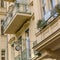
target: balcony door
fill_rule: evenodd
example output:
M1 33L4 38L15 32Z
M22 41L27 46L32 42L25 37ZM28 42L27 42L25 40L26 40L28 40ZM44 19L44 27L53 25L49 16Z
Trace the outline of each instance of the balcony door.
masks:
M50 0L51 4L51 7L54 8L55 6L56 1L54 0Z
M27 53L27 60L31 57L30 50L30 41L29 34L29 30L28 28L25 32L26 41L26 45Z

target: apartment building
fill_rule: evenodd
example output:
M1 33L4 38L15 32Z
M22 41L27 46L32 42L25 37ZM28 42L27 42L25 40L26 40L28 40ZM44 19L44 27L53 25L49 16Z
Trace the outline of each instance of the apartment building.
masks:
M29 4L27 3L30 1L25 1L25 2L22 0L20 2L16 1L12 2L9 1L9 5L11 5L7 8L9 8L9 11L7 15L7 18L4 22L4 33L7 34L8 34L8 43L9 41L8 48L8 55L9 53L8 57L9 55L9 60L16 60L14 59L18 60L16 59L30 60L31 58L31 52L32 46L30 46L30 35L32 37L30 33L31 28L30 27L30 26L34 27L33 26L34 21L32 21L31 16L33 19L32 15L34 15L33 12L30 11L30 7L31 8ZM17 46L20 46L20 50L18 51L16 50ZM33 42L32 39L31 42ZM31 21L31 25L30 23ZM16 22L17 22L17 23L16 24ZM11 24L10 25L10 23L11 23ZM32 32L32 31L31 30L31 32ZM33 30L33 32L34 32L34 31ZM19 44L19 42L20 42L20 43ZM32 45L33 45L33 44L32 43Z
M59 14L60 14L58 10L59 10L60 2L60 0L40 0L41 5L40 5L43 12L42 13L42 19L39 19L43 21L38 21L37 26L39 29L39 31L35 34L36 36L36 41L32 44L34 44L33 48L35 52L36 56L34 60L60 60L60 56L59 58L60 54L59 55L60 51L60 42L59 44L60 40L60 18ZM40 23L39 24L39 22L40 22Z
M7 34L8 34L8 44L9 42L8 46L9 60L58 60L60 59L59 55L60 57L60 43L59 45L60 39L60 21L59 10L60 6L59 3L60 1L58 0L5 0L7 1L9 6L8 7L7 9L9 10L7 14L6 18L4 22L4 33Z
M8 42L7 35L4 35L3 32L3 25L2 27L4 19L7 12L7 11L6 7L7 9L6 2L7 1L0 0L0 60L8 60L8 44L7 40Z

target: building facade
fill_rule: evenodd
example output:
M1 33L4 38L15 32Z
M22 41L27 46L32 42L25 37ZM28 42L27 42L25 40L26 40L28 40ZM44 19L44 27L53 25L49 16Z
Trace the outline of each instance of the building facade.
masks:
M37 21L41 23L39 24L38 22L37 26L38 24L37 28L38 26L39 30L35 35L36 35L36 41L32 44L34 44L33 48L35 52L36 56L34 60L60 60L59 56L60 56L59 54L60 50L60 46L59 48L60 44L59 46L60 36L60 24L59 11L58 10L60 9L56 8L59 6L59 0L41 0L40 4L41 2L41 8L43 12L41 13L43 14L42 17L43 15L42 19L39 19L43 21ZM45 21L44 22L44 20L45 20ZM40 27L40 28L39 29L39 27Z
M7 1L0 0L0 60L8 60L8 43L7 34L6 36L3 32L3 25L2 27L4 19L7 12L7 11L6 7L7 9L6 2Z
M9 60L58 60L60 59L59 55L60 57L60 43L59 45L60 39L60 15L59 17L60 13L60 3L59 5L60 0L8 0L10 1L6 0L8 3L7 2L8 6L7 8L8 10L8 14L7 12L6 18L3 25L4 27L4 33L7 34L8 38L8 54L9 54L8 56Z

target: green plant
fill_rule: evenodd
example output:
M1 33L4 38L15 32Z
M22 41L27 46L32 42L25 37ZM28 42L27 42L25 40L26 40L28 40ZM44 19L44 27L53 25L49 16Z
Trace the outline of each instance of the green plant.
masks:
M41 28L41 29L45 27L47 24L47 23L43 18L42 20L38 20L37 24L37 28Z
M55 7L56 13L57 11L60 15L60 4L57 4Z
M40 28L41 26L41 24L42 20L38 20L37 24L37 28Z

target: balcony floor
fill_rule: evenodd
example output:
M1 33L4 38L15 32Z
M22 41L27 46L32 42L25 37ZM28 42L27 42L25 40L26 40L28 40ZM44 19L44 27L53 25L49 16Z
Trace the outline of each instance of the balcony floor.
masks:
M4 33L8 34L6 33L11 34L15 34L18 29L21 28L21 27L24 23L30 19L31 15L29 14L27 14L17 13L12 19L8 25L4 32Z

